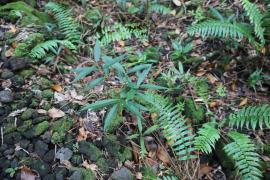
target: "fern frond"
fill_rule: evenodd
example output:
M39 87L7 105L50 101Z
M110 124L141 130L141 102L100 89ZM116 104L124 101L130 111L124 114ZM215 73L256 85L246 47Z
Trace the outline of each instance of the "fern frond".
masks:
M98 34L98 37L101 37L101 43L105 44L106 45L114 41L117 41L131 39L132 37L133 36L140 39L144 38L147 31L145 28L140 29L137 24L132 23L124 25L120 23L119 23L114 24L114 25L106 27L103 28L100 34Z
M189 27L188 26L187 32L192 36L196 34L197 34L203 37L203 38L208 37L216 37L227 38L240 39L240 40L244 37L246 37L250 42L254 42L254 40L251 34L247 28L242 24L236 23L231 23L226 21L210 20L208 21L193 25Z
M164 136L167 140L172 149L179 158L179 160L186 160L194 158L197 158L197 156L192 154L195 150L194 146L193 148L193 143L194 135L192 135L192 131L190 126L179 112L178 107L170 103L168 99L158 95L150 93L149 93L142 99L144 99L153 105L158 113L159 113L159 117L157 118L157 122L162 130L162 132Z
M159 180L178 180L178 178L174 176L163 176L159 178L157 179Z
M47 11L51 11L53 15L57 22L60 29L63 33L65 35L66 39L73 43L78 43L80 39L80 34L79 29L78 31L79 26L75 21L70 10L68 10L63 6L59 4L51 2L48 2L45 7Z
M228 136L234 141L224 146L224 150L228 156L232 158L232 160L234 160L236 169L243 180L253 180L258 179L258 180L262 178L262 175L260 161L260 157L258 153L256 153L256 149L255 146L248 137L240 133L233 131L228 133Z
M153 4L151 4L150 9L151 12L156 12L162 14L170 14L172 10L169 8L161 4L155 3Z
M264 31L266 29L262 28L262 22L263 16L260 11L256 4L249 2L249 0L240 0L242 5L243 5L245 11L246 11L249 18L250 22L254 24L254 30L256 35L259 39L262 44L265 44Z
M261 130L265 125L267 128L270 128L270 106L266 104L264 105L256 106L252 106L246 107L242 109L235 113L230 114L228 120L229 118L229 126L234 127L232 126L236 126L238 128L243 128L245 125L247 129L251 127L254 130L259 126Z
M59 47L59 45L61 45L71 50L75 50L76 49L75 45L70 42L71 41L65 40L50 40L45 42L44 42L37 45L31 50L30 55L31 57L36 58L42 58L46 56L47 52L47 51L51 51L56 54Z
M215 143L219 140L220 136L220 132L214 127L213 126L213 125L209 123L205 123L202 128L199 129L197 133L198 134L195 138L194 145L195 143L195 148L200 151L207 154L210 154L215 147Z

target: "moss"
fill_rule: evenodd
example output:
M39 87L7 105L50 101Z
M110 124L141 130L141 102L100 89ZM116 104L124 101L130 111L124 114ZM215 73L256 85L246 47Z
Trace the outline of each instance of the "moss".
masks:
M28 121L24 121L22 125L18 127L17 126L17 131L22 132L26 131L27 130L31 127L32 123L32 121L30 120L26 120Z
M109 133L113 133L117 128L123 121L123 117L121 116L117 116L112 122L108 128L107 132Z
M155 173L151 167L147 166L143 168L143 173L142 171L143 177L143 179L146 180L152 180L157 179L157 177Z
M17 57L21 57L26 56L29 52L29 45L28 45L25 43L18 43L14 51L13 56Z
M5 127L3 131L4 134L7 134L12 132L16 130L16 127L14 123L7 123L3 126Z
M131 148L124 148L123 152L121 153L120 160L122 162L129 160L132 160L133 158L133 154L131 150L129 149Z
M38 83L43 91L45 89L50 89L52 85L52 82L45 78L41 77L38 81Z
M197 124L202 122L204 119L205 114L205 110L201 105L195 104L195 102L190 98L186 98L185 101L185 112L186 116L192 119L193 123Z
M51 142L54 144L56 144L62 142L65 138L65 134L63 133L54 132L51 138Z
M49 124L48 121L43 121L45 122L42 122L38 124L35 126L34 126L33 130L33 134L34 136L38 136L42 134L49 128Z
M108 167L109 162L104 158L99 158L97 162L96 163L96 164L101 171L106 174L109 173L110 169L109 165Z
M119 153L121 148L120 143L117 139L117 136L113 135L106 135L108 136L104 136L103 141L105 148L109 154L113 155L117 157L118 157L118 153Z
M24 79L26 79L30 77L35 73L34 69L25 69L21 71L20 74Z
M82 163L83 161L82 162L82 157L79 155L73 155L71 159L71 161L73 164L78 165Z
M102 152L93 144L86 141L80 141L79 144L79 152L87 156L90 160L94 162L98 161L98 159L102 157Z
M30 109L25 110L22 114L20 118L22 120L28 120L32 118L37 116L37 112L33 109L28 108Z
M95 180L96 179L94 174L91 169L87 169L81 168L73 167L69 169L72 171L79 171L83 176L83 180Z
M72 126L73 124L73 119L69 118L63 118L55 122L54 123L52 126L53 135L52 136L51 142L55 144L55 143L59 143L63 141L65 139L66 133Z
M53 98L54 94L54 93L51 89L47 89L43 91L42 92L42 98L47 99Z

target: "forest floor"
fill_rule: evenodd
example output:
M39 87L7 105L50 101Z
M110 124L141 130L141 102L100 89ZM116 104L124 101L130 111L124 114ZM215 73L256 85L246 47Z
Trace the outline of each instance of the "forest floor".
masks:
M140 123L136 116L126 110L121 111L120 122L105 133L104 123L108 109L80 111L87 105L109 97L115 97L121 87L119 78L111 77L106 82L86 91L84 86L101 75L97 73L92 73L74 82L78 75L73 69L92 65L97 52L94 48L99 37L103 55L117 57L122 54L127 54L123 64L126 69L141 64L153 64L145 82L166 87L166 91L157 91L183 105L183 112L188 123L193 123L192 127L194 131L204 123L214 120L220 124L230 113L250 105L263 104L270 104L270 76L269 43L257 52L247 41L227 41L220 39L203 39L199 37L190 37L184 30L194 22L200 22L208 18L210 6L216 8L224 13L243 11L239 3L228 4L215 1L211 3L187 1L169 1L164 3L168 8L169 13L152 12L147 14L143 13L133 13L141 7L135 3L126 3L125 6L129 7L129 12L123 11L115 1L90 1L64 2L72 11L75 20L81 27L80 43L78 43L76 52L63 47L52 53L47 48L45 58L31 58L31 49L37 44L49 39L63 38L63 34L55 27L57 23L39 24L39 20L31 18L32 14L44 13L45 1L25 1L30 6L25 9L19 9L14 6L5 9L6 15L2 15L0 6L0 130L0 179L40 179L53 180L68 179L72 180L85 179L111 179L120 180L169 178L188 179L231 179L235 177L230 163L218 149L210 155L199 153L200 157L189 164L178 161L170 146L159 129L154 126L157 113L142 113L144 120L142 127L144 133L140 133ZM256 147L260 149L260 143L270 144L270 129L252 131L240 130L256 141ZM132 28L134 34L130 37L125 37L117 26L109 28L120 23L137 23ZM111 34L119 32L123 39L112 40L103 38L106 27ZM270 162L268 151L260 153L263 162ZM220 132L227 133L230 127L221 126ZM270 176L267 167L263 170L265 179ZM261 3L260 7L265 10L267 6ZM131 79L136 80L136 76L132 74ZM8 4L3 1L2 7ZM46 14L52 19L52 14ZM137 30L139 36L134 35ZM188 80L181 80L188 76Z

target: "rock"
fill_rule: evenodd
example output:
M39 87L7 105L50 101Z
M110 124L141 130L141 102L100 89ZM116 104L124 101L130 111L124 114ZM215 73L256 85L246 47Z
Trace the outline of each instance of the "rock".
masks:
M47 174L44 178L43 180L55 180L55 178L53 174Z
M34 160L31 167L32 169L37 171L40 175L40 176L44 177L43 176L47 175L50 169L49 165L45 163L40 160Z
M0 152L1 152L5 151L8 147L8 145L6 144L2 144L0 147Z
M55 176L56 180L64 180L65 176L66 176L67 172L66 168L62 168L58 167L59 168L56 168L55 172L56 172Z
M96 164L101 171L102 173L107 174L108 174L110 170L109 161L104 158L99 158Z
M24 139L20 141L19 140L20 147L23 147L21 148L27 149L27 148L30 143L30 142L31 141Z
M30 109L26 109L22 114L20 118L22 120L28 120L36 117L38 114L36 111L37 110L32 109L28 108Z
M28 121L23 121L22 125L18 126L17 129L18 132L24 132L29 129L30 129L30 128L32 125L32 121L30 120L26 120Z
M5 150L3 153L4 156L10 155L14 153L15 152L13 148L12 148Z
M62 162L67 161L72 157L73 153L70 149L66 148L62 148L58 150L55 156L56 158L60 160L60 163L64 163Z
M31 121L33 121L33 124L35 124L45 121L49 121L50 118L47 116L42 116L35 118Z
M54 161L55 154L55 150L53 149L49 151L44 155L44 156L43 160L48 163L50 163Z
M14 75L14 73L10 71L6 70L7 71L3 71L1 75L1 78L4 79L8 79L13 77Z
M62 118L59 120L54 122L52 126L53 134L51 140L51 142L55 144L56 143L62 142L64 139L67 131L72 127L73 123L73 119L69 118Z
M7 90L3 90L1 91L0 92L0 102L5 103L9 103L13 101L13 96L11 91Z
M86 141L80 141L79 144L79 152L87 156L90 160L95 162L102 156L102 152L93 144Z
M81 180L82 178L82 173L80 171L77 171L73 172L73 173L70 177L69 179L72 180Z
M21 134L17 132L14 132L10 133L4 136L4 142L8 144L15 145L13 144L19 143L19 142L22 138Z
M24 86L24 80L21 76L17 75L13 76L11 79L13 87L14 86L18 88L20 88L23 84Z
M24 58L13 57L9 59L4 63L4 67L13 70L11 71L15 71L23 69L27 67L28 65L28 59Z
M53 98L54 94L54 92L50 89L45 89L47 90L43 90L42 93L42 98L47 99Z
M50 143L51 139L51 133L48 131L44 133L41 137L44 142L49 143Z
M48 150L48 145L42 141L40 140L38 140L35 144L35 150L36 154L37 154L42 158L44 155L49 149Z
M113 173L112 172L111 179L114 180L134 180L134 177L131 171L125 167L122 167L120 170L116 171Z

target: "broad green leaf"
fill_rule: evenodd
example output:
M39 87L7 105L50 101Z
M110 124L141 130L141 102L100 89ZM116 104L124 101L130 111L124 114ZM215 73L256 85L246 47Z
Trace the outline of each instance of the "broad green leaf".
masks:
M141 64L136 66L132 68L131 67L128 71L128 74L132 73L137 72L150 67L151 69L151 64Z
M141 118L142 119L144 119L138 108L138 107L135 106L132 102L128 101L129 102L126 102L125 106L128 111Z
M146 130L143 134L144 136L149 135L160 128L159 127L158 125L154 125L152 126Z
M97 63L99 61L101 56L101 51L100 42L101 41L97 40L94 48L94 59Z
M141 135L142 131L142 120L140 116L137 116L138 129Z
M107 131L113 121L117 115L118 107L116 103L110 110L107 114L105 119L104 122L104 131Z
M149 67L142 71L144 72L141 73L137 72L138 79L137 82L137 86L140 86L141 84L147 76L151 68L151 64Z
M91 110L95 110L103 108L107 106L109 106L115 104L119 102L119 99L108 99L104 100L101 100L91 104L89 104L83 107L80 111Z
M140 135L138 134L133 134L129 136L128 135L127 139L130 140L138 138Z
M164 90L168 88L164 87L152 84L143 84L139 86L141 87L140 88L150 89L157 90Z
M140 154L143 159L147 153L147 149L146 151L144 139L141 135L140 137L140 149L141 147Z
M78 81L82 79L88 75L92 72L97 70L96 67L92 66L93 67L83 67L74 69L73 71L79 73L72 82L72 83Z
M85 87L85 91L89 90L100 84L104 81L104 77L99 77L101 78L98 78L94 80L93 80L87 84L86 89Z

